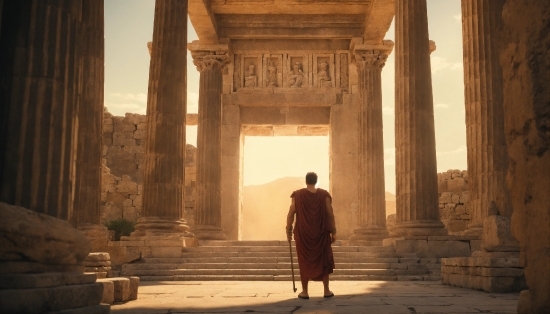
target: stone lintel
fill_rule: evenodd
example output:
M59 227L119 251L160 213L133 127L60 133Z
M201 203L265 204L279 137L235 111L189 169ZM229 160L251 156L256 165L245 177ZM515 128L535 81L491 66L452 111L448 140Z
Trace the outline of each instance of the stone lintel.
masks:
M271 93L244 93L238 92L230 95L232 104L237 105L251 107L269 107L292 106L308 106L317 107L321 106L325 107L342 104L343 100L343 94L336 93L309 93L310 90L305 89L302 93L285 93L281 92Z
M329 132L329 125L243 125L241 133L246 136L328 136Z
M321 38L313 39L279 39L256 39L252 40L246 39L235 39L231 41L231 48L234 53L247 53L253 51L262 51L274 54L281 52L282 53L288 53L288 51L294 51L298 50L303 51L315 51L315 53L328 53L336 51L345 51L349 50L350 43L350 39L325 39Z
M241 124L260 125L328 125L330 122L330 107L267 107L247 107L243 106L240 110L240 118Z
M198 0L188 0L188 12L189 18L196 32L199 39L203 42L209 44L217 44L219 40L217 22L213 13L210 5L210 1Z

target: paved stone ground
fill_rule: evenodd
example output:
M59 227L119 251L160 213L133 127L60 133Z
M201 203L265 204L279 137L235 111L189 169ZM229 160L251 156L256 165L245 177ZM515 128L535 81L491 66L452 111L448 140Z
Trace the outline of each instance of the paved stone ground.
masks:
M167 282L141 282L139 289L138 300L112 306L111 313L151 314L156 313L314 313L320 314L337 313L393 313L397 314L426 313L515 313L519 293L501 294L484 292L442 285L438 282L387 282L365 281L341 281L331 282L331 289L337 296L327 299L323 298L322 284L318 282L310 283L310 300L297 299L297 293L293 293L291 282L216 281L210 282Z

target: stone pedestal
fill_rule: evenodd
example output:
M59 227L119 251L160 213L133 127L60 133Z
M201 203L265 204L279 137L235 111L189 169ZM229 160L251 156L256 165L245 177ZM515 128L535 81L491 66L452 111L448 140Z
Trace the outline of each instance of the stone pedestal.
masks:
M109 253L101 252L97 252L93 253L89 253L84 262L85 272L91 272L96 273L97 278L102 278L111 277L111 266L110 257Z
M396 100L395 104L396 156L396 223L393 236L415 236L438 235L447 234L443 224L439 219L435 139L430 61L430 50L428 30L426 0L395 0L396 64Z
M157 0L155 6L154 27L149 76L149 85L147 107L147 122L146 136L142 218L138 219L135 232L131 235L137 237L153 235L171 235L182 238L191 235L182 216L184 205L185 126L186 122L186 64L187 22L183 17L187 15L187 1L179 0Z
M197 147L197 154L195 218L195 225L193 229L196 238L208 240L226 240L227 236L223 233L221 218L221 143L222 109L221 99L223 87L223 71L230 60L227 45L201 46L198 42L194 42L189 48L193 57L193 61L200 73Z
M349 239L350 242L365 241L373 241L379 245L383 239L389 236L386 227L385 190L384 171L384 158L382 112L381 77L381 71L389 54L393 48L393 42L386 41L380 45L356 45L354 51L358 74L360 95L359 137L359 180L358 227Z
M488 211L491 206L495 206L501 215L511 216L511 208L505 184L505 179L508 161L504 132L502 71L499 62L499 45L498 30L502 23L502 10L505 0L486 1L482 0L462 0L462 25L463 43L466 123L467 133L469 188L471 222L469 228L470 233L482 234L483 220L488 216Z

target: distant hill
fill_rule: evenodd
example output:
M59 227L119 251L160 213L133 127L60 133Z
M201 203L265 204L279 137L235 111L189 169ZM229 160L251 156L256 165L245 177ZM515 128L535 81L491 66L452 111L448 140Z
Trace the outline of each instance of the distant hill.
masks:
M285 234L286 218L290 204L290 195L295 190L305 187L304 177L285 177L265 184L259 185L244 186L243 194L242 227L242 240L286 240ZM386 214L389 215L395 213L395 195L386 191Z

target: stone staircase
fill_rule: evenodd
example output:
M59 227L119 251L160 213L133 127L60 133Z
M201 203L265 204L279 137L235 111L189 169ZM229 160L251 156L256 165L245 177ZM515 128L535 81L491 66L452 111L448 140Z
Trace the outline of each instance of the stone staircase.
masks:
M181 257L169 258L143 258L137 261L122 266L121 276L139 276L142 281L186 281L231 280L239 281L248 280L268 281L281 280L291 280L291 272L288 242L284 241L201 241L198 247L183 248ZM338 241L333 244L333 249L336 268L331 276L331 280L420 281L441 280L441 268L440 259L434 258L419 258L414 254L402 254L398 257L393 247L373 246L352 246L343 241ZM293 256L296 280L300 280L295 247L293 242Z

